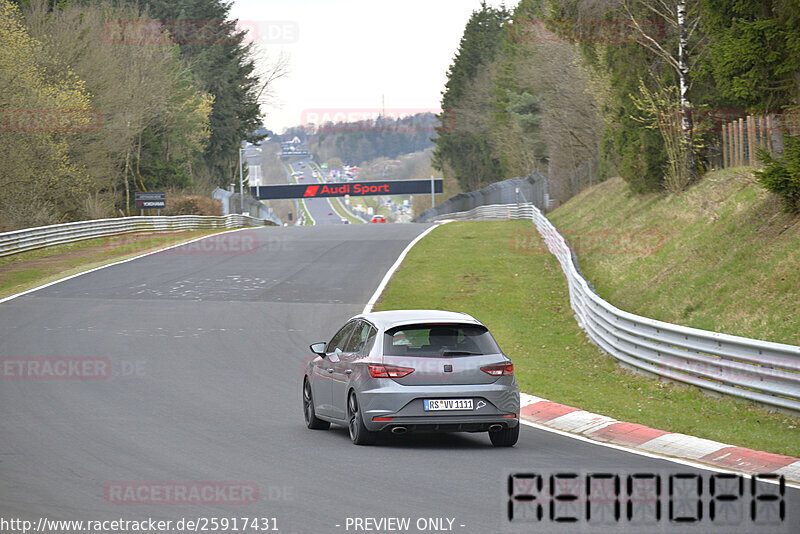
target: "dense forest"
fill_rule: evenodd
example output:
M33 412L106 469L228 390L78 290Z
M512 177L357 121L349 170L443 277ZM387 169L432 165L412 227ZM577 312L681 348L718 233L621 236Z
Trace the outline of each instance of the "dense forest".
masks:
M552 196L563 201L594 182L619 174L635 193L667 189L678 193L695 181L720 157L719 125L750 113L768 112L788 117L800 107L800 0L604 0L523 0L511 11L482 4L471 16L448 74L435 153L435 166L467 189L539 170L549 175ZM793 186L800 199L800 161L795 150L787 150L781 161L761 160L773 166L774 191ZM787 149L798 145L794 137L784 135Z
M422 151L433 146L433 141L439 121L434 113L423 112L395 117L380 115L374 118L348 122L326 122L322 124L309 124L287 129L282 136L277 136L278 140L290 140L296 136L302 140L319 161L327 161L332 158L339 158L344 164L357 165L379 158L395 158L400 155Z
M230 5L222 0L93 0L56 2L0 0L0 217L0 228L6 229L129 213L135 191L196 188L207 194L214 185L228 184L236 171L240 142L260 140L254 132L261 126L259 98L264 91L263 73L257 73L246 34L237 30L235 21L227 20ZM277 64L265 79L279 77L285 64Z

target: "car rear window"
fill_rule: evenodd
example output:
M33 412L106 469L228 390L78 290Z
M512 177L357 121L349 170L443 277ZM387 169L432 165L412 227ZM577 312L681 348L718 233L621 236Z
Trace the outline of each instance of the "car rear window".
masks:
M486 327L478 325L464 324L419 324L396 327L386 331L384 338L384 355L391 356L412 356L445 357L492 354L502 353L500 349Z

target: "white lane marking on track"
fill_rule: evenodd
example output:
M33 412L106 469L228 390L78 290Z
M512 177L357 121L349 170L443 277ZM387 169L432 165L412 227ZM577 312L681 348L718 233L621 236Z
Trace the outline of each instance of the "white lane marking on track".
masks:
M130 258L100 266L92 269L71 275L24 291L19 293L8 296L4 298L0 299L0 304L59 283L87 274L103 269L128 262L154 254L199 241L206 238L224 234L236 232L244 230L248 230L260 229L257 227L246 227L244 228L234 229L205 236L153 251Z
M310 210L304 199L299 199L299 203L303 203L303 209L304 213L308 215L308 217L311 221L311 225L309 226L313 226L316 225L316 222L312 215Z
M433 230L441 225L441 222L430 227L418 235L415 239L411 241L401 253L397 259L384 276L376 290L364 308L362 313L367 313L371 312L373 307L387 285L389 281L413 246Z

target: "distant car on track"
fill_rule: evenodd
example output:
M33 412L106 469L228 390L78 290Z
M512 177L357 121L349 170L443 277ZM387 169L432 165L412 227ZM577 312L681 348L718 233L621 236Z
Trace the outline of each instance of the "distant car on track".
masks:
M372 223L385 223L387 222L384 216L382 215L376 215L372 217L371 222Z
M351 440L357 445L372 444L380 432L399 434L410 432L488 432L492 445L510 447L517 442L519 434L519 393L511 360L505 356L485 326L468 314L433 310L398 310L363 314L352 318L327 342L315 343L310 347L315 356L307 365L303 382L303 407L306 426L311 429L326 429L333 423L347 426Z

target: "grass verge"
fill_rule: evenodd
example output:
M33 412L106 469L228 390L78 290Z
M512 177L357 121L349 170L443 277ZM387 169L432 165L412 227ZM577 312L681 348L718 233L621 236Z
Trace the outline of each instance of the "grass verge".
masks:
M298 198L297 201L299 208L303 213L304 216L303 221L303 226L313 226L314 223L306 206L304 200ZM284 162L283 165L287 171L287 175L291 183L295 184L299 184L297 178L291 175L292 171L290 165Z
M521 391L590 411L668 431L683 433L749 448L800 457L800 432L797 419L787 415L773 413L738 399L710 397L694 387L666 383L625 370L590 342L575 320L570 306L566 281L554 257L548 253L542 243L537 247L519 247L521 235L528 244L533 238L531 221L504 221L500 222L462 222L443 225L432 232L412 249L382 295L376 309L432 308L466 312L476 317L489 327L506 354L513 359Z
M304 200L298 198L298 204L300 208L304 215L303 224L305 226L313 226L315 223L306 207Z
M364 221L350 214L348 210L343 206L341 200L338 198L331 198L329 199L334 211L341 217L345 218L352 224L357 224L364 223Z
M0 258L0 298L5 297L51 282L110 263L122 260L204 236L226 231L224 230L199 230L195 231L119 235L95 239L28 252Z
M603 298L623 310L667 322L736 335L796 345L800 343L800 218L782 212L777 198L757 184L750 168L741 167L708 173L700 182L679 195L661 194L633 195L621 179L613 179L586 190L547 216L570 241L577 252L582 271Z

